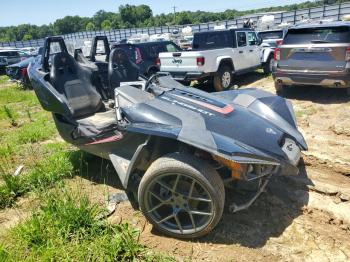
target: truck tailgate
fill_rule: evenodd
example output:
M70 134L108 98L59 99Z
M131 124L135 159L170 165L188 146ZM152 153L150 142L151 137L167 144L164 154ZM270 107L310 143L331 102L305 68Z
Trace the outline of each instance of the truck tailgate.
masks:
M170 53L172 52L164 53L160 53L159 56L161 63L161 65L160 70L166 72L192 72L203 71L203 68L197 65L197 57L202 57L202 56L200 52L192 51L189 51L185 52L180 52Z

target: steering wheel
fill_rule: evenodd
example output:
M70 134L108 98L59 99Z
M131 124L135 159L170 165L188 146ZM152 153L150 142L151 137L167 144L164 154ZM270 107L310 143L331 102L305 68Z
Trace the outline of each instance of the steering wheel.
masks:
M146 91L148 92L151 86L156 80L157 78L158 80L158 75L156 74L152 75L146 82L145 87L145 91Z
M157 81L160 76L170 76L170 73L164 72L157 72L157 73L152 75L146 82L145 87L145 91L147 91L148 92L152 84Z

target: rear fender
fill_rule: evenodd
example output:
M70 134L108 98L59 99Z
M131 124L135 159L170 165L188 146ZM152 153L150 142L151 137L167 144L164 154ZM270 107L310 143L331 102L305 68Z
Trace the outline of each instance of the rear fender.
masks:
M214 70L216 73L219 69L221 65L226 64L232 67L232 71L234 71L234 65L232 60L230 56L220 56L216 58L215 70Z
M266 63L268 60L270 56L274 54L274 49L269 47L267 47L263 49L262 52L261 62L264 63Z

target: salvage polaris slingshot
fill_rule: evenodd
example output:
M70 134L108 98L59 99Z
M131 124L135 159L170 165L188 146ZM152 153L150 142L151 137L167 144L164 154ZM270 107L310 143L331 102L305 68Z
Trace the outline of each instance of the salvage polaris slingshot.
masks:
M259 181L256 192L244 202L230 204L230 211L235 212L249 207L261 193L273 174L297 174L301 150L307 150L307 146L302 135L297 129L294 113L291 104L282 98L257 89L233 90L211 94L197 89L185 87L173 80L170 76L154 75L148 81L140 80L135 66L121 49L115 49L106 55L106 62L94 62L76 54L75 59L68 53L63 39L58 37L46 38L44 54L29 66L29 75L36 93L44 109L51 112L60 135L68 142L83 150L111 161L131 201L135 201L151 224L161 232L170 236L180 238L196 238L207 234L217 225L223 213L225 197L224 186L235 181ZM97 81L102 77L101 68L108 68L107 87Z

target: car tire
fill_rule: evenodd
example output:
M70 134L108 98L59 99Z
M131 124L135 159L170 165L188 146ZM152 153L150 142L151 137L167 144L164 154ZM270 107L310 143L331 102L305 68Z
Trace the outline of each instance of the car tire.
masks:
M277 95L282 96L286 96L287 90L286 91L287 87L285 85L281 84L280 84L275 81L274 84L276 92Z
M224 207L225 193L223 181L215 169L207 163L189 154L177 153L172 153L158 159L152 163L141 180L138 190L138 199L141 210L150 223L160 232L171 237L185 239L191 239L201 237L208 234L217 224L221 219Z
M214 79L214 87L217 92L226 90L230 88L232 84L233 80L233 76L231 67L227 66L220 66L220 67L217 73L215 74Z
M274 60L272 56L273 55L270 55L266 62L263 65L263 70L264 74L268 75L272 73L272 68Z

